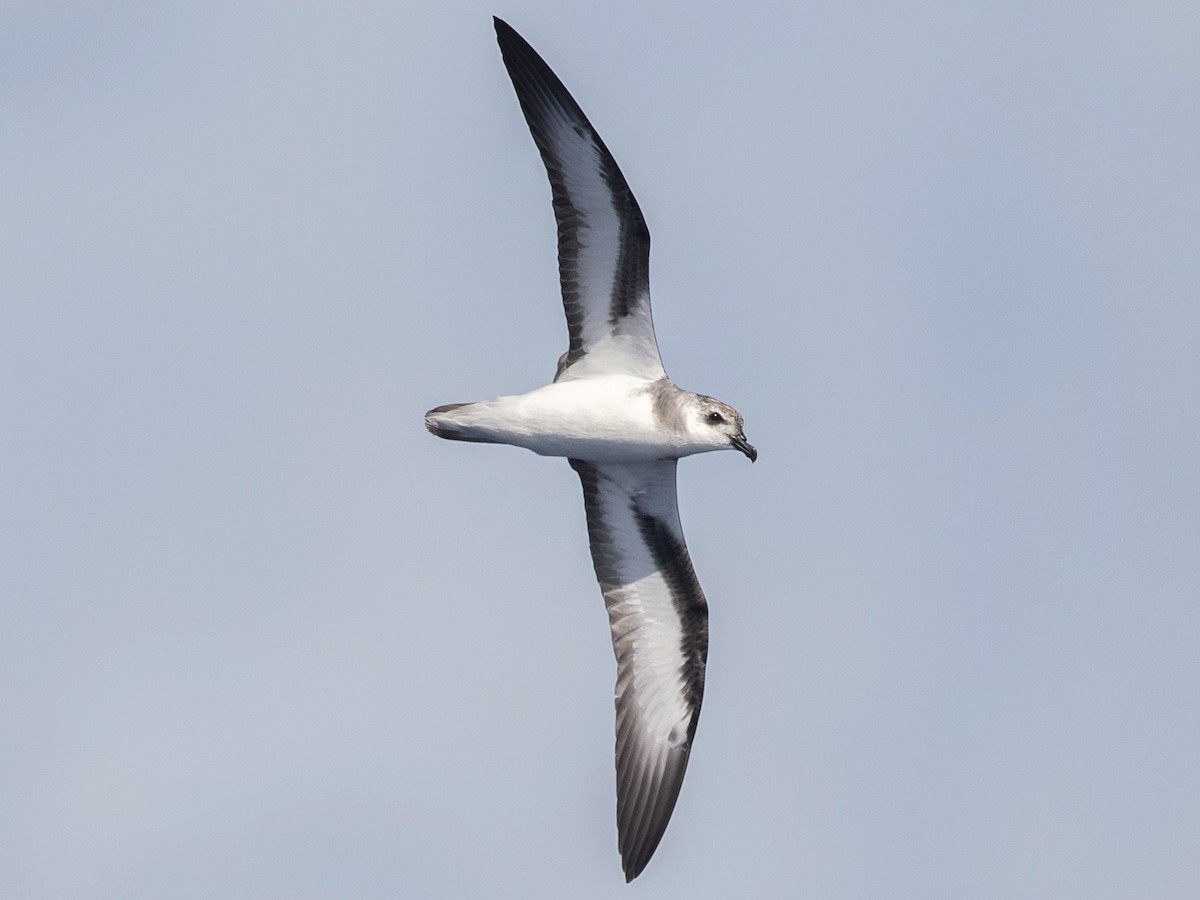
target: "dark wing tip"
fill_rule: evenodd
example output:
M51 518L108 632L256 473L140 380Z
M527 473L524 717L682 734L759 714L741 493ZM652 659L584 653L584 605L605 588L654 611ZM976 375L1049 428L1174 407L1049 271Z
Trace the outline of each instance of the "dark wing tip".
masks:
M511 26L503 20L497 17L493 17L498 44L506 61L512 56L529 56L540 57L528 42Z
M595 133L579 106L561 81L537 51L514 29L501 19L493 17L497 38L503 61L515 88L523 110L536 138L539 125L545 113L540 108L548 103L559 107L590 132Z
M645 772L641 778L635 778L626 793L619 795L618 813L619 841L623 870L627 884L640 875L654 854L664 835L679 796L690 753L690 745L686 744L669 753L658 771Z
M502 52L506 59L510 56L532 56L548 69L548 66L533 47L511 26L503 20L497 17L493 17L497 40Z

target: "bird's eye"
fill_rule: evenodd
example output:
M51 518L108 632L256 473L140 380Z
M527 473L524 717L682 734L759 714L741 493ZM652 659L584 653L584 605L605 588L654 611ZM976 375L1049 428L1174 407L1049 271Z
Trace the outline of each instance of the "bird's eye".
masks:
M707 422L714 425L723 423L725 420L721 413L716 411L712 411L707 414Z

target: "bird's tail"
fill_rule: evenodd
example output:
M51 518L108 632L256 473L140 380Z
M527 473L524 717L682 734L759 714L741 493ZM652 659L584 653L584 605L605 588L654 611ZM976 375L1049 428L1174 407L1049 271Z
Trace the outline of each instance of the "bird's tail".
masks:
M503 443L488 434L488 430L479 420L487 416L483 414L488 403L460 403L443 405L430 410L425 415L425 426L433 434L443 439L462 441L488 443Z

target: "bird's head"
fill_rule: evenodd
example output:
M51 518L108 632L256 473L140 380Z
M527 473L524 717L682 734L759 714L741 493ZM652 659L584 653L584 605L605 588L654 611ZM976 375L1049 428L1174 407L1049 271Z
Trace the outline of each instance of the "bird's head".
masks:
M703 395L696 395L697 403L693 406L688 423L688 429L692 436L713 449L733 448L739 450L753 462L757 459L758 452L746 439L743 428L743 417L739 412L730 406L714 398Z

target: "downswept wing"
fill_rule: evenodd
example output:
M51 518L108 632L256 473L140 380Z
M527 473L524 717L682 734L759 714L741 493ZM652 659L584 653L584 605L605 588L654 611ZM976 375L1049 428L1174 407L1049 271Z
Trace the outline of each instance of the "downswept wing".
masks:
M620 851L627 882L641 873L660 842L674 808L686 769L702 701L708 641L708 608L685 546L677 509L676 460L631 464L598 464L573 459L569 461L582 481L593 562L609 615L618 670L615 695L616 720L617 813Z
M498 43L526 120L547 170L557 224L560 281L569 334L569 348L560 360L555 380L624 373L653 380L665 375L653 330L649 290L649 232L638 205L614 159L574 99L545 62L520 35L500 19L494 19Z

